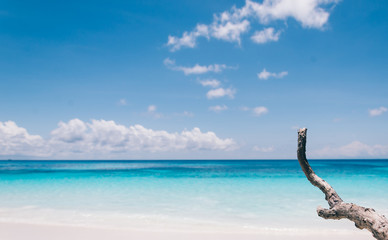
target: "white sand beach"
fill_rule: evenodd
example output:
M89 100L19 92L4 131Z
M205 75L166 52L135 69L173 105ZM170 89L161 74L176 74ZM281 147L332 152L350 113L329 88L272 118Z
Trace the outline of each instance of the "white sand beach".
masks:
M299 231L295 229L284 229L279 231L279 229L264 229L257 232L249 231L243 232L198 231L195 229L182 231L162 230L154 230L148 231L144 230L124 229L115 229L53 225L15 223L0 223L0 239L5 240L62 240L83 240L87 239L100 240L115 240L130 239L153 240L192 240L196 239L207 240L255 240L259 239L272 240L308 240L312 239L317 240L329 239L348 240L365 240L372 239L372 235L368 231L355 229L353 231L349 230L343 231L338 230L322 231Z

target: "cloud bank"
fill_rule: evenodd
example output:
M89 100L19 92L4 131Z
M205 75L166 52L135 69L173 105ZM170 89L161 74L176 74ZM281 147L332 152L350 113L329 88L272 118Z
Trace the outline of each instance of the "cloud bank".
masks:
M45 142L41 136L37 135L32 135L28 133L26 129L21 127L17 126L15 122L11 121L4 122L0 122L0 155L27 155L32 154L35 156L43 156L48 155L46 147Z
M4 122L0 122L0 155L21 155L28 156L65 157L79 156L83 157L94 156L108 157L112 154L127 156L129 153L138 151L149 152L186 151L215 150L221 150L228 151L236 149L237 145L233 139L229 138L221 139L213 132L203 132L198 128L173 133L161 130L148 129L140 125L125 126L118 124L113 121L99 120L92 120L89 122L85 122L79 119L73 119L67 122L59 122L58 127L51 132L49 139L44 139L38 135L32 135L28 133L26 129L20 127L14 122L10 121Z

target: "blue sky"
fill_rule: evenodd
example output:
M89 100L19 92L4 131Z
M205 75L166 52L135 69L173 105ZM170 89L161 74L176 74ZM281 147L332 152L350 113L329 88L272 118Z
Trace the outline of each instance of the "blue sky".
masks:
M67 1L63 2L43 1L2 1L0 8L0 158L57 159L219 159L227 158L268 159L295 158L297 128L306 126L309 130L308 153L311 158L388 158L388 80L388 3L384 1L336 0L194 1L167 1Z

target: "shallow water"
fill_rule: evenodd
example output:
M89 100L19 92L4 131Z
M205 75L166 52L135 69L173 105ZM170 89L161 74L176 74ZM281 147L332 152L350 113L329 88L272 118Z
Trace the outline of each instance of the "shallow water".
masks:
M87 226L92 225L116 228L158 226L164 228L170 226L182 228L190 226L201 226L224 227L240 229L287 228L308 228L318 226L341 229L354 228L350 222L326 221L316 216L315 210L318 205L327 206L322 193L308 182L296 160L282 160L184 161L0 161L0 221L5 222L67 224ZM315 160L310 162L317 174L329 182L345 201L371 207L384 214L388 214L388 160Z

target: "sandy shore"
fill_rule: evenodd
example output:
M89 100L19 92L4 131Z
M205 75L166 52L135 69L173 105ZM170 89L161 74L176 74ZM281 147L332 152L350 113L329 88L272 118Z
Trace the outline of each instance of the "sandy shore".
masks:
M192 240L196 239L207 240L255 240L259 239L264 240L318 240L328 239L345 240L368 240L372 239L370 232L358 230L344 232L332 231L313 233L314 232L305 233L291 230L281 231L268 229L260 232L231 232L227 233L206 231L208 232L192 231L150 231L138 230L90 228L86 227L66 226L55 226L36 224L6 223L0 223L0 239L5 240L84 240L88 239L99 240L119 240L123 239L158 240Z

